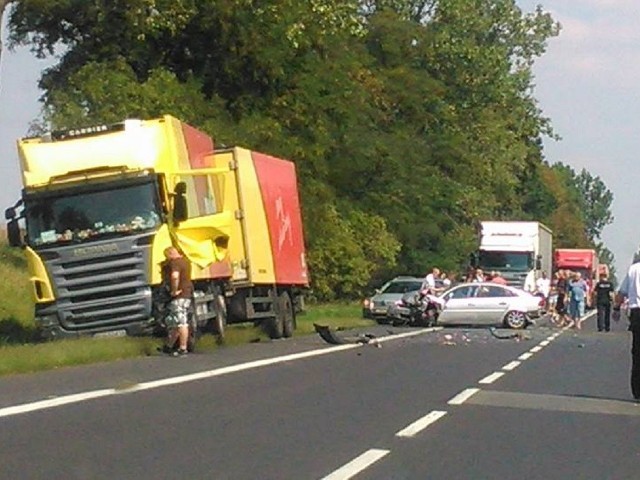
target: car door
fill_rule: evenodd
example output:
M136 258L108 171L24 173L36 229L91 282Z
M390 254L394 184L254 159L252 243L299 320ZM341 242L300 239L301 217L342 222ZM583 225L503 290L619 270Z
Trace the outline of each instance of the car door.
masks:
M506 314L510 304L509 299L514 295L509 290L499 285L490 285L484 284L477 287L475 302L476 311L475 315L478 323L487 324L491 324L500 323Z
M470 324L476 322L475 311L475 293L477 289L477 285L461 285L452 289L448 292L444 294L443 299L445 303L444 307L438 319L438 323L449 323Z

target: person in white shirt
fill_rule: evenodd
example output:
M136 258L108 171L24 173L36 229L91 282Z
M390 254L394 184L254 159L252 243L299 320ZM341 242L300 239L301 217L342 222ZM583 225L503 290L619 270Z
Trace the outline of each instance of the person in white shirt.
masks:
M421 290L429 290L433 293L436 288L436 280L439 279L440 273L440 268L434 267L431 272L424 278Z
M632 394L636 402L640 402L640 260L630 266L617 292L613 308L613 317L614 321L619 321L621 304L626 300L629 308L629 329L632 334L632 348L631 353L632 357L631 380L631 386Z
M549 296L551 284L546 272L543 271L540 278L537 279L536 284L536 291L542 296L546 299Z

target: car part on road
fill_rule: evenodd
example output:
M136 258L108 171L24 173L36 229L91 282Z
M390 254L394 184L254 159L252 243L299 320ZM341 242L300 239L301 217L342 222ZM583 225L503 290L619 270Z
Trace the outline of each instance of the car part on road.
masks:
M369 344L374 345L379 348L381 346L378 342L375 335L371 334L362 334L356 337L348 337L342 338L338 336L327 326L325 326L314 323L314 327L316 331L325 342L335 345L352 344Z
M521 332L506 334L501 334L497 333L495 327L490 327L489 330L493 337L497 338L498 339L517 339L519 340L528 339L530 338L524 336Z

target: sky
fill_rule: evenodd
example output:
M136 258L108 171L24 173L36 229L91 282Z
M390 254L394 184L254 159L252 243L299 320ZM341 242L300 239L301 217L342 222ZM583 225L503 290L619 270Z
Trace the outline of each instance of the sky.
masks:
M534 94L544 115L550 118L555 132L561 137L560 141L545 139L544 156L549 163L564 162L579 172L583 167L593 176L601 179L614 196L612 207L614 222L603 230L602 240L615 256L618 275L625 272L640 244L640 221L634 222L634 213L640 202L640 174L640 166L635 157L640 150L640 27L640 0L516 0L524 12L532 12L539 3L563 26L559 36L549 40L547 52L538 59L534 68L535 80ZM21 182L15 145L16 139L26 134L30 124L40 113L38 81L41 70L52 62L37 59L25 48L10 52L5 47L0 60L0 178L3 185L0 189L0 210L12 205L20 196Z

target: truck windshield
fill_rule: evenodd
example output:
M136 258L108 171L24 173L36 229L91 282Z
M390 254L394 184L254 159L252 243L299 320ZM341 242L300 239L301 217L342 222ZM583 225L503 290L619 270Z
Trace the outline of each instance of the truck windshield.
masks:
M93 190L87 188L77 189L68 189L53 193L26 195L25 200L27 229L30 246L39 246L60 243L88 241L108 236L129 234L157 228L161 222L160 202L155 182L146 178L142 184L139 180L134 183L103 184Z
M508 252L486 251L481 251L479 257L479 267L485 270L516 271L525 271L529 269L531 254L528 252Z

